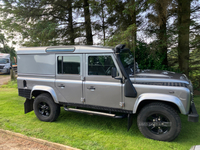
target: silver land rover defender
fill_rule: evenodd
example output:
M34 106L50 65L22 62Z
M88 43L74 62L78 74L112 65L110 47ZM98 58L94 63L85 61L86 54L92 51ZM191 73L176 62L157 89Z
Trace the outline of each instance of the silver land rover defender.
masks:
M18 67L18 88L19 96L26 97L25 106L25 114L33 110L40 121L54 122L59 116L61 105L67 111L106 116L116 118L128 117L128 131L132 124L132 117L136 113L138 128L145 137L157 140L166 141L171 141L177 137L181 129L181 121L178 113L188 115L188 121L194 122L198 122L199 115L197 113L193 100L193 87L191 82L185 75L167 71L147 70L140 71L135 69L134 58L128 49L123 45L118 45L114 48L99 47L91 46L77 46L34 47L21 48L17 51Z

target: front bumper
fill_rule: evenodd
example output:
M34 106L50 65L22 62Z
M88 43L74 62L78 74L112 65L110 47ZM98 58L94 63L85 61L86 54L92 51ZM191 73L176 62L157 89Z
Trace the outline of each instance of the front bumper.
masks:
M198 122L199 118L199 116L196 109L195 105L192 101L190 108L190 113L188 115L188 121L193 122Z
M8 69L4 68L6 69L0 69L0 73L8 73L9 72Z

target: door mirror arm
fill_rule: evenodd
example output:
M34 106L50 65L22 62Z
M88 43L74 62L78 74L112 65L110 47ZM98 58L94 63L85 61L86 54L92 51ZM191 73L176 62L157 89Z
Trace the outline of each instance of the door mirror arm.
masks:
M120 77L116 77L113 79L120 80L122 84L124 83L122 78Z
M113 78L117 80L118 80L122 81L120 82L123 83L123 79L121 77L117 77L117 69L114 67L112 67L111 72L112 79Z

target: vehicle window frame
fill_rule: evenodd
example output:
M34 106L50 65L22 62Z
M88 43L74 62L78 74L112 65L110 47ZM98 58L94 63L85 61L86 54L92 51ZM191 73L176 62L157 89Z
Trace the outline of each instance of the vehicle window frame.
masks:
M56 71L55 69L56 73L56 76L65 76L78 77L82 76L82 61L83 57L82 59L82 54L56 54L55 58L56 56ZM80 59L80 73L78 74L67 74L69 73L66 74L62 73L58 73L58 58L59 56L68 57L79 57Z
M88 65L89 57L92 56L111 56L112 59L115 67L116 67L118 73L118 77L122 77L121 71L120 70L114 57L113 54L108 54L110 53L106 54L86 54L86 77L99 77L112 78L112 76L110 75L89 75L88 72L88 68L89 70L88 66L89 64Z

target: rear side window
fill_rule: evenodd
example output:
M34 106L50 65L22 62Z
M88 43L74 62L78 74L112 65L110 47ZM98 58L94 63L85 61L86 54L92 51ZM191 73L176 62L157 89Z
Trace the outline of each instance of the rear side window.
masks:
M58 64L57 69L58 67L57 73L60 74L75 74L80 75L80 57L78 56L58 56L57 59L57 66Z

